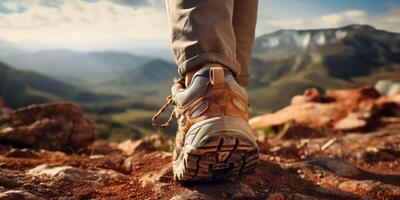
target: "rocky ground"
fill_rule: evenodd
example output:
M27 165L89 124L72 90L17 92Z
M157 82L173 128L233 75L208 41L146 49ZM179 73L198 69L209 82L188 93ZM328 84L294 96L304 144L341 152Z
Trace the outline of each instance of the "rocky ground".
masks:
M67 104L34 107L13 111L2 108L0 122L0 199L168 199L400 199L400 96L382 97L372 89L364 88L359 90L331 91L322 97L314 90L307 91L305 95L294 98L291 105L281 111L252 119L251 123L259 141L261 158L255 174L237 180L220 183L177 183L172 180L171 164L171 154L167 151L160 151L170 145L171 141L166 141L156 135L135 141L127 141L120 143L93 143L91 123L75 106ZM71 110L66 116L56 112L46 113L57 108ZM22 142L29 138L30 143ZM61 124L68 124L67 128Z

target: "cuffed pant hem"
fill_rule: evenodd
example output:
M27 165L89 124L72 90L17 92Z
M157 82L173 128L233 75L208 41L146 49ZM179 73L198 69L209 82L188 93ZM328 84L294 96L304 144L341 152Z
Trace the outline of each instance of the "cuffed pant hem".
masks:
M236 77L240 72L240 63L235 60L228 58L227 57L217 53L202 53L204 54L199 54L179 64L179 73L182 77L183 76L188 72L197 68L207 63L214 62L223 65L232 71L235 75Z
M236 79L240 85L244 87L245 86L249 85L250 83L250 75L241 75L237 77L236 78Z

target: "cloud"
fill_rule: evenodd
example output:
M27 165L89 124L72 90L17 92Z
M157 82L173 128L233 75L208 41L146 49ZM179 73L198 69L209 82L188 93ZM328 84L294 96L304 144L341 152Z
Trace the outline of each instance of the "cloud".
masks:
M48 46L78 47L102 45L105 46L117 43L123 44L129 42L152 40L168 40L169 36L168 27L166 16L164 9L157 9L151 6L144 6L143 2L137 1L130 1L130 6L122 5L123 2L117 3L109 1L102 1L90 2L79 0L60 1L50 4L45 4L42 0L22 1L6 1L8 7L17 6L25 6L28 8L24 12L4 13L0 13L0 38L16 43L33 43ZM138 7L131 9L134 4Z
M117 47L131 45L145 45L151 44L168 46L169 34L168 23L163 0L28 0L0 0L0 38L14 43L34 45L41 47L50 47L80 49L98 49L102 47ZM321 14L312 13L307 9L296 8L298 12L286 9L282 11L264 12L269 8L265 1L260 1L259 20L257 26L257 35L268 33L280 29L304 29L337 27L355 23L364 24L369 24L378 28L400 33L400 4L387 4L387 11L372 14L362 9L350 9L337 12Z
M367 13L361 10L349 10L340 13L334 14L325 15L320 18L317 22L320 22L326 26L337 26L341 25L345 23L363 23L364 18L367 16Z
M124 5L137 7L138 6L146 6L151 5L152 2L148 0L111 0L114 2L118 4L120 4Z

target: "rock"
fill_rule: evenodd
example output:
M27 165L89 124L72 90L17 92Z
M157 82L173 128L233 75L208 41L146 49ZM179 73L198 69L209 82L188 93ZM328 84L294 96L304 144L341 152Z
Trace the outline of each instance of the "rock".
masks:
M360 118L360 117L358 114L354 113L349 113L346 117L340 120L335 124L334 129L337 130L352 130L362 128L366 126L367 125L367 121L364 119Z
M172 199L202 199L206 200L213 199L257 199L255 192L251 186L247 184L243 183L222 183L222 185L214 184L210 184L208 188L204 185L193 186L186 189L178 195L175 195Z
M10 189L12 188L16 188L22 186L23 184L17 180L14 180L9 177L8 177L1 175L0 176L0 186L6 188Z
M232 199L252 199L256 197L254 190L248 185L243 183L240 183L239 186L231 198Z
M347 116L338 121L334 126L334 129L339 130L355 130L360 129L365 127L375 119L374 116L377 112L376 113L377 106L376 104L370 101L359 103L358 108L347 114Z
M305 91L303 95L296 96L292 98L291 103L292 105L301 104L309 102L319 102L321 101L321 97L320 94L316 88L310 88Z
M123 153L123 151L117 148L118 144L119 143L112 143L104 141L99 141L89 146L81 151L79 153L87 155L116 155L114 156L122 155Z
M393 83L393 81L389 80L379 80L375 85L375 87L374 88L382 95L386 96L390 88Z
M59 104L52 104L36 105L20 109L13 112L9 119L9 123L6 128L0 131L0 143L20 147L38 149L59 150L67 152L74 151L87 146L95 140L96 136L96 130L94 122L83 115L83 114L79 107L73 104L63 103Z
M391 185L381 183L376 181L366 180L349 180L351 181L346 181L339 184L338 188L344 191L352 193L360 193L364 195L362 196L373 196L377 194L385 194L386 199L395 199L399 197L400 197L400 187L396 187Z
M139 182L140 182L142 187L147 187L151 186L153 191L156 193L160 194L165 193L172 184L167 182L171 182L173 179L172 167L170 166L166 166L166 167L155 173L149 173L145 174L140 178Z
M111 170L100 170L96 171L83 169L70 166L56 166L56 167L43 164L29 170L27 173L29 175L38 177L43 176L59 179L60 180L69 182L71 184L77 183L80 184L83 182L94 182L98 184L102 184L110 182L117 182L123 180L123 175L115 171Z
M267 199L268 200L285 200L285 196L281 193L272 193L274 194L270 194Z
M361 87L363 88L353 89L333 90L327 90L325 95L324 98L329 101L328 102L332 101L339 102L346 102L350 104L348 105L356 105L361 102L364 101L374 100L378 99L381 95L379 93L375 88L371 87Z
M133 168L132 170L132 163L134 158L131 156L127 158L123 161L122 166L123 170L128 173L132 172Z
M45 200L43 199L38 197L28 192L20 190L10 190L5 192L4 192L0 194L0 200Z
M12 149L7 153L4 155L7 157L24 158L38 158L38 156L35 152L30 149Z
M27 174L34 176L46 176L63 179L71 181L74 181L78 179L82 179L87 180L94 177L95 175L96 174L91 171L90 171L82 169L69 166L60 166L54 167L44 164L36 167L30 170L29 170Z
M200 193L198 191L186 190L185 191L172 197L170 200L185 200L189 199L204 200L213 200L214 198L208 196Z
M286 165L286 167L294 169L311 169L315 167L319 167L324 171L326 170L336 175L343 177L356 177L361 174L360 170L357 168L347 163L343 160L332 158L311 158L310 160L294 163L293 163Z
M128 156L132 155L136 153L145 153L155 151L157 146L161 145L162 144L162 140L160 136L158 135L152 135L142 139L136 140L135 141L131 140L127 140L120 143L117 147L124 152Z
M295 100L292 105L277 114L270 114L270 130L281 134L280 141L267 135L259 141L260 159L254 174L243 176L235 180L215 183L181 183L172 180L171 153L153 150L167 144L157 135L137 141L126 141L127 149L122 144L105 142L97 143L70 154L52 150L11 149L8 145L0 145L0 193L3 199L24 199L21 194L28 198L35 198L67 200L84 199L361 199L398 199L400 187L398 180L399 161L400 122L395 122L374 127L372 123L376 117L387 116L395 117L394 112L383 113L384 109L398 108L400 104L400 95L379 97L371 89L360 89L331 92L326 96L318 97L317 92L308 91L303 99ZM22 122L13 121L0 126L2 133L42 126L46 127L52 121L60 122L64 120L67 126L76 126L62 116L53 113L50 118L44 115L30 116L36 119L31 123L24 123L29 120L23 116L19 116ZM354 128L345 128L346 132L332 129L350 118L365 121L369 129ZM63 132L57 129L42 128L41 130L57 133ZM53 142L65 136L61 136L45 139ZM32 159L31 153L36 154L40 159ZM9 119L16 117L13 112Z
M311 196L310 196L297 193L288 193L284 192L282 193L273 193L268 196L266 200L287 200L291 199L296 200L314 200L319 199Z
M16 170L12 170L1 168L0 169L0 186L4 188L9 190L11 189L15 189L24 185L24 181L29 180L29 177L28 177L23 173Z
M360 171L355 167L347 163L343 160L332 158L317 158L310 161L309 160L309 164L319 166L337 175L344 177L355 177L360 174Z
M375 162L386 161L386 162L391 161L395 161L396 159L400 159L400 151L397 151L393 149L383 148L368 148L361 156L365 162L371 163Z
M400 83L396 83L392 85L387 94L389 96L393 96L400 93Z
M399 82L395 82L390 80L380 80L375 84L375 88L381 95L390 96L396 95L396 94L400 93L400 84Z
M252 128L256 129L280 126L290 122L294 122L298 124L303 124L314 130L353 130L365 127L373 123L379 108L378 104L380 96L378 92L373 88L363 88L352 90L327 90L325 97L319 97L318 93L315 89L311 90L307 90L303 96L298 96L293 99L291 105L275 113L262 115L251 119L249 122Z
M159 183L166 182L173 180L173 177L172 166L167 166L161 170L157 173L150 173L146 174L141 177L140 182L144 188L147 185Z
M298 123L294 122L289 122L287 128L283 130L280 136L281 139L294 139L311 138L315 138L322 137L326 135L326 133L319 131L315 129L311 128L305 124Z

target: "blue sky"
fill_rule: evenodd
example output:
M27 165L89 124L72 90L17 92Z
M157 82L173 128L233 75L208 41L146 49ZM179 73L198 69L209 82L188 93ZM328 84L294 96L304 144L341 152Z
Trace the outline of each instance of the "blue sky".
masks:
M30 49L51 48L61 48L86 51L87 50L96 50L115 49L119 50L150 49L157 47L168 48L169 33L163 0L0 0L0 39L8 41ZM378 28L400 33L400 0L259 0L257 35L268 33L281 29L305 29L337 27L355 23L369 24Z
M355 9L360 9L372 14L386 12L388 9L387 5L394 3L400 3L400 0L343 0L268 0L260 0L261 7L270 7L269 11L277 11L272 14L278 14L280 13L284 15L292 14L296 14L298 12L315 16L338 12L346 10Z

